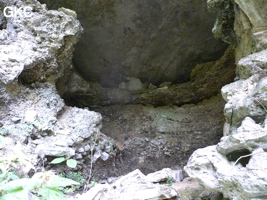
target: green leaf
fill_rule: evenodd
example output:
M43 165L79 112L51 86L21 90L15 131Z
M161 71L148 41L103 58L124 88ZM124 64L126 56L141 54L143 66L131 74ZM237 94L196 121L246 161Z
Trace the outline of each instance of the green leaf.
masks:
M15 172L8 172L7 175L6 179L9 180L16 180L20 179Z
M23 178L21 179L16 180L6 183L5 185L1 185L0 188L1 191L4 191L9 193L13 192L17 192L18 191L23 190L23 188L27 182L31 179L27 178Z
M174 177L168 177L167 182L171 182L173 178Z
M31 191L37 187L39 187L43 183L45 178L44 176L44 172L37 172L37 173L33 175L31 179L26 183L28 184L26 184L24 189L30 191Z
M165 184L169 187L171 187L173 185L172 181L173 177L168 177L167 181L165 182L168 184Z
M19 191L18 191L7 194L5 194L2 196L0 196L0 200L25 200L29 199L28 196L28 192L23 190Z
M42 188L38 191L38 195L40 195L44 197L45 197L46 200L66 200L66 198L64 194L56 189L57 188Z
M79 185L79 183L70 179L64 178L56 175L52 175L54 176L51 176L49 180L48 180L44 186L44 187L53 188L64 187L74 185Z
M71 168L75 168L77 165L77 161L74 159L69 159L69 161L68 159L66 163L67 165L67 166Z
M91 181L89 185L92 187L96 185L98 183L95 181Z
M66 159L64 157L61 157L53 159L50 163L53 164L58 164L64 162Z

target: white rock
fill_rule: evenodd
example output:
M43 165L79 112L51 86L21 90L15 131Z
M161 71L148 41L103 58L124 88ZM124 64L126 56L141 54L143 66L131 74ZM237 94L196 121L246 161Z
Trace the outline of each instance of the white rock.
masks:
M104 151L101 155L101 159L104 161L108 160L109 156L109 154L105 152Z
M113 184L109 185L105 184L96 186L89 190L86 194L82 195L82 198L78 198L78 200L87 200L91 199L98 200L145 200L150 199L148 200L170 199L178 196L177 192L173 188L156 184L152 184L146 176L139 171L141 170L136 170L128 174L115 181Z
M16 117L12 117L11 121L15 123L18 123L21 119L22 118Z
M30 124L31 123L32 123L36 120L37 116L37 112L34 110L27 110L25 113L25 121Z
M161 170L153 173L148 174L147 177L151 183L157 183L165 181L169 178L173 176L172 171L170 168L165 168Z
M95 162L97 160L99 160L97 159L101 157L101 152L97 151L96 151L93 156L93 162Z
M172 170L171 173L172 173L173 181L177 182L181 182L182 181L184 177L183 176L183 171L181 170Z
M224 137L225 136L229 135L230 129L230 124L226 122L224 123L223 132Z
M252 156L248 164L244 167L240 165L234 165L234 163L227 160L225 156L221 154L216 150L216 146L212 146L201 149L196 150L190 158L185 169L189 176L195 178L202 185L209 189L222 192L224 195L224 197L237 200L249 200L254 198L256 199L262 197L267 197L267 188L266 184L267 176L267 153L261 149L256 150L252 152Z
M105 192L109 189L110 189L111 186L107 184L98 184L96 185L87 192L79 197L78 200L101 200L101 193L102 195L104 191Z

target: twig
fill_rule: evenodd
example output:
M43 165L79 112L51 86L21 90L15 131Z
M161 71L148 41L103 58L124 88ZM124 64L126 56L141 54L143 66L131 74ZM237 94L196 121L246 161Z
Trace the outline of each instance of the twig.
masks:
M90 167L88 179L86 183L86 186L88 186L92 177L92 173L93 161L93 152L95 145L94 143L93 146L91 148L91 156ZM87 188L88 187L84 187L83 193L84 192L88 191Z
M239 157L235 162L233 166L235 166L238 162L240 159L251 156L261 153L265 152L263 151L258 151L254 152L250 154L242 156Z
M91 156L90 169L88 181L88 183L91 179L92 174L93 160L93 154L94 144L93 147L91 149Z
M255 98L252 98L261 105L267 114L267 109L265 107L260 101Z
M253 155L253 153L250 154L242 156L239 157L235 162L233 166L235 166L238 162L240 160L243 158L245 158Z

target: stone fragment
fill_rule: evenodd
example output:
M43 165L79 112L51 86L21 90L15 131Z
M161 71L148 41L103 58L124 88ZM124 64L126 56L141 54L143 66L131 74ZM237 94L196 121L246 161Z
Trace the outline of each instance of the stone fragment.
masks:
M109 177L107 180L108 183L110 184L117 180L119 178L115 177Z
M79 153L83 153L85 151L83 147L79 148L78 151Z
M90 200L88 199L97 200L103 200L101 199L105 200L101 197L103 194L103 193L109 191L107 190L111 188L111 186L107 184L98 184L92 188L87 192L86 193L79 197L78 196L78 200Z
M34 122L36 120L37 116L37 112L34 110L27 110L25 113L25 121L30 124Z
M109 154L105 152L104 151L101 155L101 159L104 161L108 160L109 156Z
M157 183L166 181L168 178L172 178L172 170L169 168L165 168L161 170L153 173L148 174L147 177L150 181L152 183Z
M217 150L221 153L225 155L231 152L238 150L244 149L248 149L249 151L253 151L254 149L261 148L267 149L267 133L266 128L262 128L260 125L255 123L255 121L248 117L246 117L242 122L241 126L238 128L235 134L224 137L221 139L221 143L220 141L217 146Z
M99 158L101 157L101 152L100 151L96 151L93 156L93 162L94 162Z
M237 70L238 68L238 74L239 74L241 79L247 79L256 73L264 73L264 69L265 71L267 68L267 62L266 58L267 50L263 50L263 51L258 52L245 57L239 60Z
M49 145L39 144L36 149L36 153L41 157L47 156L60 157L67 156L65 157L70 157L75 155L75 151L71 148L67 146L57 146L52 143Z
M148 87L149 90L152 90L157 89L157 86L154 85L150 83Z
M89 151L90 150L90 146L88 144L84 146L84 151Z
M207 199L210 197L211 193L210 191L205 190L205 188L203 187L195 180L193 178L187 177L181 182L172 183L174 184L171 187L173 188L179 193L180 199L185 200L202 200L206 198Z
M165 82L161 84L160 84L159 88L162 88L171 86L172 82Z
M12 122L17 123L22 119L18 117L13 117L11 120Z
M81 159L83 158L82 154L75 154L75 159L78 159L76 160Z
M171 173L172 173L172 177L173 179L172 180L176 182L181 182L183 180L184 176L183 175L183 171L181 170L172 170Z

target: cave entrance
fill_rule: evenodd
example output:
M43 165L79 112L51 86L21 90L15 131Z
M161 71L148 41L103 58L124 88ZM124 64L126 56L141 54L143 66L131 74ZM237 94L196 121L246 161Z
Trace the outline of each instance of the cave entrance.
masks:
M88 107L93 110L102 114L103 120L102 132L114 139L121 152L121 160L117 165L121 174L125 174L137 168L141 170L145 173L149 173L167 167L185 166L188 158L196 149L211 145L218 143L222 136L224 120L223 110L225 103L220 94L220 90L222 86L233 81L235 74L235 69L233 49L229 47L222 58L217 61L197 65L193 70L190 77L190 81L178 84L165 84L164 86L151 88L148 87L141 90L129 90L129 88L105 88L94 82L87 82L74 71L68 78L64 77L58 81L57 88L67 105L82 107Z
M176 165L183 166L193 151L198 148L217 143L222 135L222 128L224 120L223 112L224 102L219 94L222 86L233 81L235 74L234 54L232 49L226 50L224 56L220 59L228 45L214 38L211 31L216 19L216 13L208 13L206 1L190 1L186 0L176 1L127 1L107 0L92 2L86 2L86 4L62 0L57 1L41 0L51 9L62 7L74 9L85 31L75 48L74 55L75 70L67 73L57 82L57 90L68 106L86 107L101 113L103 117L103 132L114 139L121 150L122 161L119 165L123 174L139 167L145 173ZM233 23L223 24L223 26L231 29ZM231 6L222 5L230 9ZM226 38L227 34L221 36Z

